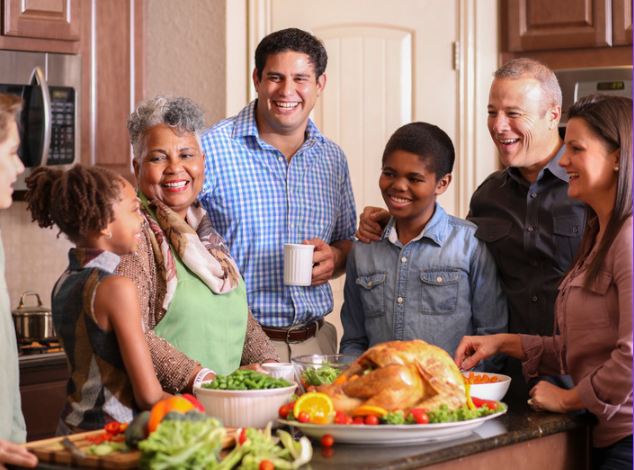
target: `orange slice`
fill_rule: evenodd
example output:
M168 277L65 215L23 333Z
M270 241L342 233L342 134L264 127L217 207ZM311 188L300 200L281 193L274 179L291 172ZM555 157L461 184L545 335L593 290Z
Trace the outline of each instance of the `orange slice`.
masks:
M301 412L308 412L311 417L311 422L314 422L315 416L322 419L329 416L334 413L334 407L332 401L328 395L318 392L309 392L300 396L295 403L293 410L294 417L298 417Z
M354 410L353 415L356 416L366 416L370 415L379 417L388 414L388 411L382 408L377 406L365 405L361 405Z

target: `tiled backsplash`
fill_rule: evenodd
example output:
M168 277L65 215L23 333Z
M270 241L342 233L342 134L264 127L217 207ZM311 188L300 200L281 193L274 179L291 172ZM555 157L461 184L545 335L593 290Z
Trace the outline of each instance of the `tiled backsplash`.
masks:
M68 264L68 252L72 245L63 234L57 239L58 229L41 229L36 222L31 222L31 216L27 209L27 202L14 202L10 209L0 211L0 228L5 252L6 264L5 269L12 311L18 306L21 294L26 291L33 291L38 293L44 306L51 308L51 292L54 284ZM35 305L35 299L29 298L27 305Z

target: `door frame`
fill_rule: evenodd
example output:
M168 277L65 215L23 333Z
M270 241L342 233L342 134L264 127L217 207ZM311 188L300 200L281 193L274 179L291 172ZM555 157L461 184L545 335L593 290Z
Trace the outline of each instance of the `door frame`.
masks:
M467 214L471 195L484 179L499 167L496 151L488 132L486 111L492 74L498 67L499 48L498 37L498 0L457 0L458 40L455 47L454 66L458 71L458 81L456 118L457 122L455 175L456 193L456 215L464 218ZM273 0L226 0L227 51L226 58L227 87L226 94L226 116L234 115L256 96L250 79L254 64L253 54L259 41L271 32L271 7Z

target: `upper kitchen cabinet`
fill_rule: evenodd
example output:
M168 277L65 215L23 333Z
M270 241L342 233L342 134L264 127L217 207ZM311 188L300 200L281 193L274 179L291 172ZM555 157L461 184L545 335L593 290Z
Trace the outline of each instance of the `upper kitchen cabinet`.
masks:
M632 0L500 0L502 42L501 63L519 57L530 57L542 60L552 68L566 68L619 65L632 65Z
M81 18L81 0L2 0L2 23L0 39L0 49L78 54L80 48Z

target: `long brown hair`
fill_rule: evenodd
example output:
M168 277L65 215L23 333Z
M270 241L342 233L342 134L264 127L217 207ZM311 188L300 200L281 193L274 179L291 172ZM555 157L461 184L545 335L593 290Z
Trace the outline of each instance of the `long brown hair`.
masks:
M585 288L589 288L597 278L610 248L623 224L633 213L632 164L633 144L632 138L633 124L633 103L632 99L622 96L602 94L595 94L580 99L568 109L568 119L579 118L584 120L594 135L606 143L611 152L619 149L618 175L615 202L596 255L586 268ZM584 257L592 243L594 234L590 233L588 222L597 215L590 206L586 204L585 217L586 223L580 249L566 274Z

